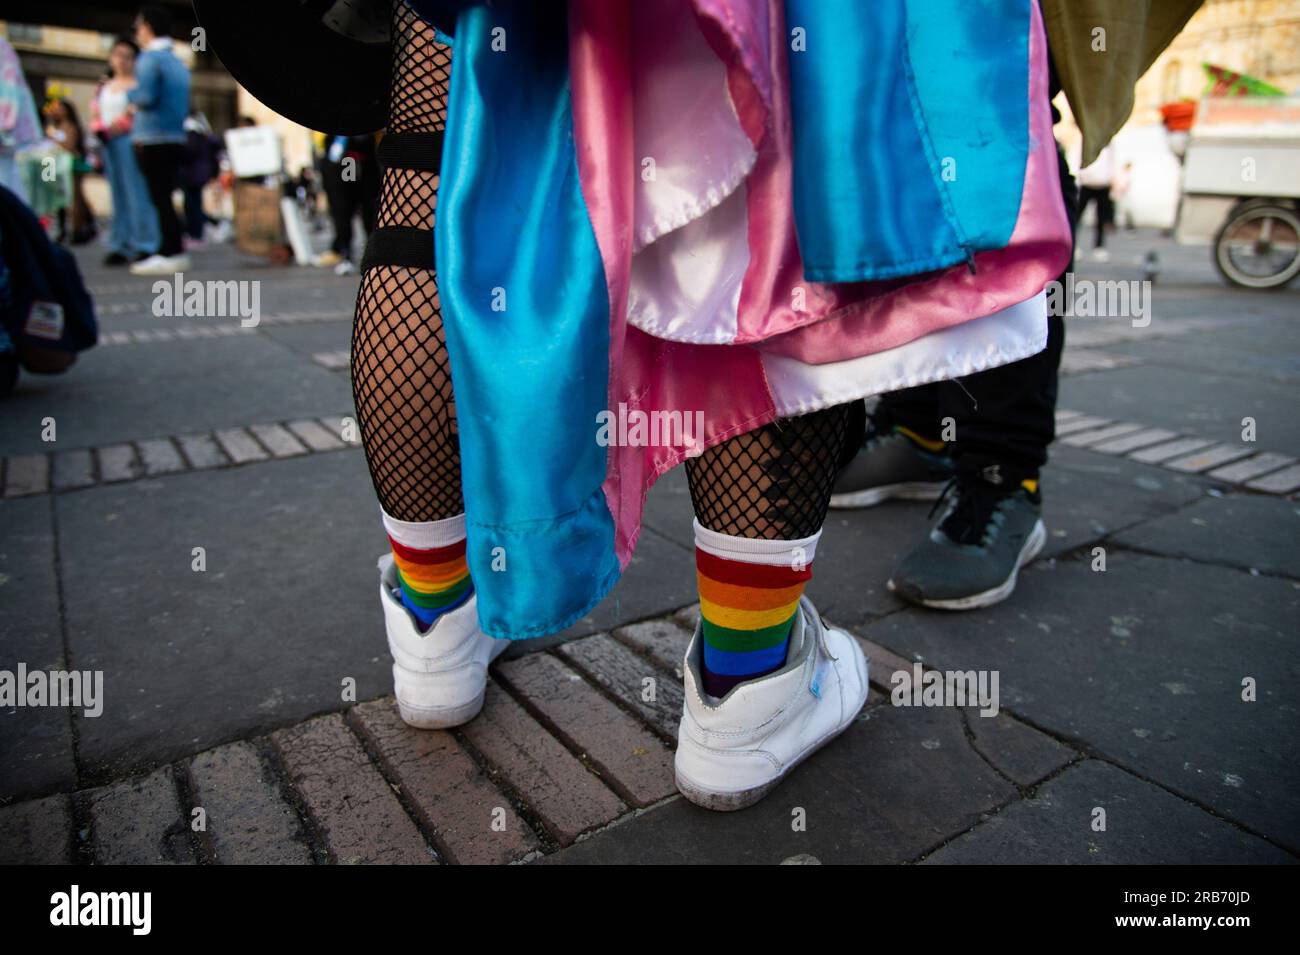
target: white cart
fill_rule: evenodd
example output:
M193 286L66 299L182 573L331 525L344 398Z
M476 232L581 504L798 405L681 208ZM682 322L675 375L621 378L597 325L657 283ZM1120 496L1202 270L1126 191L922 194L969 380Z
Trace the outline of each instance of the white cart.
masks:
M1300 97L1242 97L1238 98L1206 98L1200 102L1186 148L1176 238L1182 244L1212 244L1214 264L1227 281L1238 286L1259 289L1282 288L1300 273Z

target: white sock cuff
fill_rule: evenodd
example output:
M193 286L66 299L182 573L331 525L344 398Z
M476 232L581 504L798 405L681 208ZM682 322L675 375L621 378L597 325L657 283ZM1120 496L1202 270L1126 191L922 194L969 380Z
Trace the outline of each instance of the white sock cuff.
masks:
M816 545L822 533L821 527L814 535L796 540L774 540L745 538L728 535L706 528L695 518L693 522L696 547L705 552L721 558L749 563L776 566L794 566L811 564L815 557Z
M423 550L428 550L450 545L466 537L465 518L464 513L445 519L426 522L409 522L396 520L381 509L382 520L385 530L392 539L407 547Z

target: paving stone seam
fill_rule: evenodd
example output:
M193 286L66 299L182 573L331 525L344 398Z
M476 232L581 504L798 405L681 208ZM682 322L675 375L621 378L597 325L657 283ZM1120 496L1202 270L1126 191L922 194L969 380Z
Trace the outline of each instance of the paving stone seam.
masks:
M1256 832L1245 824L1221 815L1211 807L1202 804L1194 798L1177 791L1145 776L1098 749L1086 741L1057 733L1041 725L1011 706L1001 707L1007 714L1083 757L1096 759L1112 764L1128 773L1181 799L1231 824L1242 831L1263 839L1291 854L1300 857L1300 852L1284 845L1261 832ZM1219 567L1245 573L1240 567L1210 563L1209 566ZM922 663L924 669L943 669L940 665L930 661ZM878 640L872 639L874 643L901 656L904 655ZM1184 560L1165 554L1151 554L1151 556L1167 560ZM1067 555L1072 555L1089 544L1084 544L1069 551ZM1195 500L1170 512L1176 513L1186 507L1190 507ZM1130 550L1124 545L1114 544L1116 550ZM1095 545L1096 540L1108 540L1107 536L1087 543ZM1055 555L1054 560L1064 559L1066 555ZM1034 786L1040 785L1053 777L1049 777ZM1281 577L1289 582L1292 578ZM1033 563L1038 564L1041 558ZM1199 561L1192 562L1207 563Z
M1246 569L1237 564L1194 556L1174 555L1144 548L1139 545L1113 539L1118 535L1140 528L1146 524L1178 515L1207 500L1208 494L1174 506L1160 514L1145 518L1108 530L1100 536L1087 539L1066 550L1048 557L1040 556L1026 566L1035 566L1050 561L1088 561L1092 559L1091 549L1103 545L1108 556L1114 553L1129 553L1166 560L1178 561L1255 576L1266 577L1292 582L1300 579L1281 571L1254 568Z
M642 534L648 532L660 538L665 542L674 546L686 553L690 554L693 561L694 557L695 549L693 544L684 544L667 532L661 530L653 524L643 521L643 527ZM622 624L619 626L627 626L631 624Z
M135 780L143 779L160 770L165 770L181 809L180 815L156 837L159 856L171 862L204 861L197 853L197 845L189 821L193 807L187 804L188 795L182 784L183 765L179 761L139 771L134 771L120 777L69 793L73 809L74 838L77 842L77 862L89 865L101 865L100 844L101 835L95 824L95 816L91 808L93 791L126 785ZM185 848L193 857L189 860L175 858L176 841L183 833Z
M297 437L290 425L308 420L321 423L322 418L355 416L342 414L335 416L313 416L215 429L209 431L133 439L102 446L63 448L51 451L6 456L0 476L4 481L4 497L8 499L74 493L110 485L122 485L145 479L156 480L203 471L227 470L286 459L286 455L278 455L259 437L254 429L281 428L289 432L306 450L295 457L360 449L360 442L344 442L338 447L316 449ZM16 458L45 458L44 488L20 493L8 493L9 462ZM86 451L91 458L90 482L63 487L54 487L53 466L55 455ZM166 442L174 449L186 466L178 469L150 474L145 469L140 445L150 442ZM215 437L218 432L239 432L266 453L266 457L243 462L231 460ZM106 480L101 465L101 453L126 447L139 464L138 473L120 479ZM196 465L182 444L181 439L205 439L216 444L223 459L222 463L210 466Z
M324 834L310 813L305 798L293 783L283 757L271 734L270 733L247 740L256 752L265 774L273 784L277 794L283 803L294 811L303 841L311 855L314 864L324 864L330 861L330 853ZM188 757L191 761L201 754Z
M190 760L181 758L172 764L172 774L180 809L181 823L185 829L190 850L198 864L213 864L216 860L215 846L207 827L200 831L196 831L193 826L194 812L197 807L194 797L197 787L192 776Z
M1194 808L1243 834L1259 839L1300 860L1300 846L1292 847L1278 841L1274 838L1230 817L1174 788L1148 777L1110 756L1090 748L1076 748L1077 757L1033 785L1021 798L1012 799L990 811L975 825L926 851L924 855L912 861L915 865L950 842L982 826L1004 810L1017 802L1037 798L1038 791L1072 768L1086 761L1095 761L1110 767L1189 805ZM1048 732L1037 727L1040 732ZM1020 718L1029 725L1029 721Z
M635 794L619 780L615 772L590 754L541 710L504 674L494 675L496 684L538 722L549 735L567 749L579 762L628 806L634 807L638 804ZM568 668L572 668L568 660L549 649L542 651ZM637 724L646 730L651 729L638 717ZM590 687L598 692L600 688L585 680ZM661 742L663 737L656 736Z
M1170 554L1148 549L1133 543L1115 541L1108 544L1108 553L1130 553L1141 556L1190 563L1229 571L1254 577L1269 578L1292 583L1300 583L1300 576L1293 576L1283 571L1254 568L1245 568L1240 565L1196 557ZM1136 527L1148 522L1144 521L1130 527ZM1178 513L1174 511L1163 517Z
M981 761L998 777L1022 794L1027 787L1023 787L1003 771L977 744L975 735L967 712L968 707L957 707L963 736L969 749Z
M264 327L285 327L309 324L328 324L351 321L353 315L333 312L310 312L306 313L283 313L261 316L256 325L246 326L239 322L204 321L172 324L162 327L142 329L101 329L96 346L117 348L132 345L184 341L258 333ZM149 315L147 308L136 312L118 313L132 317Z
M576 837L571 844L570 848L597 836L635 820L646 814L657 811L684 799L678 791L658 801L640 808L634 807L629 811L599 826L593 828Z
M316 816L300 790L293 784L288 769L285 754L274 732L267 735L265 739L273 754L275 774L282 782L282 794L286 791L292 794L293 800L291 804L302 820L309 845L313 851L313 858L319 864L339 864L339 860L329 842L324 825ZM290 730L317 718L323 714L314 714L304 719L280 729ZM363 751L368 761L373 762L363 744ZM316 856L317 846L323 855L323 859ZM353 732L344 719L346 731ZM381 775L387 785L388 780Z
M1079 757L1058 772L1051 774L1032 787L1032 793L1036 793L1038 788L1049 782L1070 766L1085 759L1093 759L1109 765L1202 811L1244 833L1262 839L1289 854L1300 858L1300 846L1290 847L1242 822L1224 814L1215 808L1202 802L1197 798L1149 776L1126 762L1120 757L1111 755L1088 741L1050 730L1011 706L1002 706L1001 709L1024 724L1074 751Z
M1072 768L1091 757L1075 750L1075 757L1062 766L1051 772L1030 787L1020 787L1013 784L1014 794L999 804L978 814L975 822L966 828L942 838L906 863L916 866L951 843L971 833L990 822L1008 808L1036 797L1038 790L1043 786L1047 785Z
M1119 423L1108 419L1102 419L1091 427L1063 436L1061 442L1077 448L1110 457L1124 458L1179 473L1195 475L1251 493L1285 497L1298 489L1275 491L1252 487L1251 483L1274 476L1294 466L1295 457L1256 448L1246 452L1237 459L1230 461L1213 461L1200 467L1178 468L1169 466L1230 444L1176 432L1169 437L1144 446L1121 452L1109 452L1085 443L1076 443L1080 439L1086 439L1090 433L1098 433ZM1211 472L1268 454L1281 459L1281 463L1241 481L1237 481L1213 476ZM1205 441L1205 447L1176 454L1159 462L1149 462L1133 456L1156 448L1188 440ZM1058 424L1074 420L1086 413L1058 408ZM1142 425L1142 430L1161 430L1149 425Z
M547 825L540 812L534 809L531 805L509 780L508 776L467 739L461 727L449 731L457 744L471 761L483 772L486 778L508 802L537 838L542 853L550 855L562 848L562 841Z
M53 555L52 566L60 634L61 664L67 671L75 670L71 653L63 563L61 534L57 509L51 496L47 501ZM67 707L67 715L73 772L74 789L80 789L84 779L78 723L73 708Z
M633 641L620 636L618 632L629 628L644 624L669 621L677 625L688 633L692 633L692 628L682 626L675 615L683 608L679 608L666 614L651 615L640 619L621 623L607 631L600 631L638 657L662 672L669 672L674 678L678 677L675 671L668 670L655 660L651 654L642 646Z
M612 692L598 676L583 665L581 661L570 657L559 657L562 663L579 673L585 681L618 707L643 725L651 734L675 748L676 739L644 719L631 703ZM559 646L568 646L581 640L604 635L630 652L635 652L631 647L614 637L607 631L599 631L571 641L567 641ZM676 675L666 670L647 656L636 654L648 665L676 680Z
M93 844L93 819L89 805L89 789L78 789L67 793L71 827L70 842L72 864L83 865L94 865Z
M366 757L392 792L402 809L410 819L432 852L435 860L439 865L454 862L454 855L439 834L431 820L426 819L424 814L393 772L391 766L356 712L356 706L350 706L342 711L343 722L358 740Z

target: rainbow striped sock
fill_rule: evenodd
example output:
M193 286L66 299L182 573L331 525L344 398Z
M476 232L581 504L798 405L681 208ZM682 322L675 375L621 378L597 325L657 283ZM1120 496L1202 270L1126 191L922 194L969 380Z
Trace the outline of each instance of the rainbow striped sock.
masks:
M720 698L739 683L778 670L786 663L790 634L805 585L812 575L812 561L820 531L808 538L791 541L756 540L725 535L705 528L695 521L697 575L701 602L703 661L701 672L704 693Z
M402 602L425 630L432 626L440 615L464 603L474 593L467 565L464 514L433 522L401 522L384 513L383 520L393 551Z

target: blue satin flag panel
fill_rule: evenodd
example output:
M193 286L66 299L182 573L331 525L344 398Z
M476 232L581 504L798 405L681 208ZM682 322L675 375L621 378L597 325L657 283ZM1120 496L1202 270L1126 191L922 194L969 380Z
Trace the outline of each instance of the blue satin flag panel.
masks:
M464 8L457 21L436 223L437 270L457 411L467 522L469 566L478 594L480 624L491 635L518 638L556 632L586 613L618 579L613 522L601 490L606 470L606 449L596 443L597 413L608 407L609 355L609 302L601 259L580 188L574 145L563 3L496 2Z

